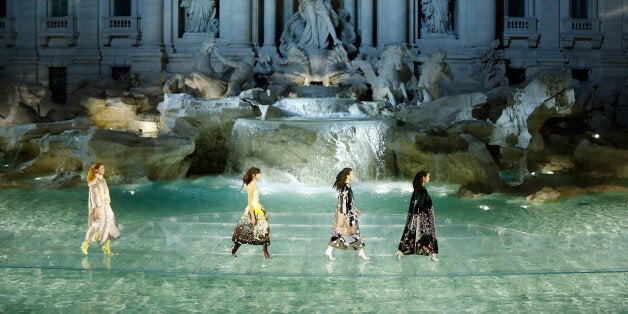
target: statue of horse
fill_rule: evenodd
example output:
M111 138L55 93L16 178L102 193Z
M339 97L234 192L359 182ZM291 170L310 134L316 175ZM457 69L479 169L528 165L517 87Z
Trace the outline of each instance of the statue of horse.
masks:
M403 102L409 102L409 99L405 82L401 79L400 72L405 68L402 60L406 50L405 46L401 45L391 45L383 51L379 59L375 64L375 68L370 62L363 60L352 61L353 65L359 68L363 71L367 81L370 83L373 90L373 100L382 100L388 98L388 100L394 107L398 104L396 94L402 93L403 98Z
M163 88L164 93L175 93L190 92L195 96L201 97L206 99L219 98L224 97L228 87L228 82L221 79L219 74L214 70L211 64L211 53L215 46L215 42L211 41L204 44L196 57L197 63L194 71L185 76L181 74L176 74L166 81Z

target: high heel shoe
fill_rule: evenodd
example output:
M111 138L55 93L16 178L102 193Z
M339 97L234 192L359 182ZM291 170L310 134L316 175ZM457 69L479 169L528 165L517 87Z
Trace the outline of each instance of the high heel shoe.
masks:
M113 256L114 254L110 249L110 242L108 239L103 246L102 249L102 250L105 254L109 256Z
M368 260L371 258L367 256L366 256L363 250L360 250L358 254L359 257L364 260Z
M84 255L87 255L88 254L88 250L90 245L90 242L85 241L82 243L81 250Z
M401 260L404 254L399 249L395 254L398 260Z
M336 259L331 255L333 254L329 253L326 252L325 254L326 258L330 261L334 261Z

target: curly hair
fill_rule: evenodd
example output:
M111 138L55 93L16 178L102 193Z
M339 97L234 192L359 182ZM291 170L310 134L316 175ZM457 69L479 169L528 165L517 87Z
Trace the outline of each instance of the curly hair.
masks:
M336 179L332 187L333 187L337 190L340 191L345 187L347 178L352 171L353 171L352 168L347 168L342 169L338 174L337 173Z
M87 175L87 183L89 183L95 179L96 175L95 171L101 167L104 164L96 162L98 163L94 163L89 169Z

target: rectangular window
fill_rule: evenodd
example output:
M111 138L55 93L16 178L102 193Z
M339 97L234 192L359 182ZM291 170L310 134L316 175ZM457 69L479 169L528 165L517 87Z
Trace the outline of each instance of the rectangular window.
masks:
M119 81L121 81L122 77L129 74L130 72L130 67L126 67L112 66L111 69L111 76L114 80Z
M507 10L507 16L510 17L526 17L525 8L525 4L526 0L507 0L506 6Z
M67 99L67 89L66 91L67 83L67 71L66 67L49 67L49 88L52 93L52 98L54 102L59 103L65 103Z
M570 17L574 19L586 19L588 18L587 5L588 0L571 0L570 3Z
M589 81L589 74L590 70L588 69L578 69L574 68L571 70L572 76L572 78L581 81Z
M517 85L526 81L526 70L523 68L517 68L507 67L506 70L506 76L508 79L509 85Z
M113 0L113 16L131 16L131 0Z
M6 18L7 16L7 5L6 0L0 0L0 18Z
M66 0L51 0L51 17L63 17L68 16L68 1Z

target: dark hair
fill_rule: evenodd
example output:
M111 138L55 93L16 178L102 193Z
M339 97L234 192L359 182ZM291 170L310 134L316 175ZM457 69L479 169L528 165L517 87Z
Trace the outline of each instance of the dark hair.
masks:
M416 191L423 187L423 181L422 179L428 175L429 175L429 172L426 170L420 170L415 176L412 183L414 191Z
M336 179L332 187L339 191L343 189L344 188L346 184L346 180L349 175L353 170L351 170L353 169L348 167L343 169L337 174Z
M255 175L261 173L261 171L259 168L255 167L251 167L244 173L243 178L243 182L242 186L240 190L246 185L248 185L253 179Z

